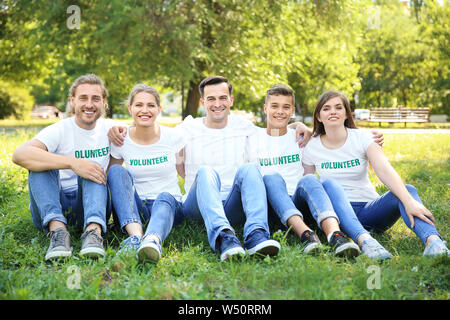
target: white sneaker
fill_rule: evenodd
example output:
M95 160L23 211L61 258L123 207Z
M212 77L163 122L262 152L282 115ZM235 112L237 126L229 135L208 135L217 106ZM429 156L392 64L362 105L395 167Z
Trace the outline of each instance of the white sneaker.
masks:
M365 239L362 243L361 247L363 255L365 255L372 259L388 259L392 258L392 256L376 239L372 238Z
M142 262L149 261L156 263L161 259L162 254L162 250L161 246L158 242L153 239L149 239L151 240L146 240L142 241L137 251L137 255L138 259Z
M423 256L433 257L441 255L445 255L449 256L450 252L446 245L447 245L446 241L441 240L443 239L438 238L433 241L424 249Z

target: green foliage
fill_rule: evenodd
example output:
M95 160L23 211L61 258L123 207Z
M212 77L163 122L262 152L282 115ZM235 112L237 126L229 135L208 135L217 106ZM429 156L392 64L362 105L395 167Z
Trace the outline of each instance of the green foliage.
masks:
M450 280L447 257L432 259L422 257L423 246L419 239L400 220L384 234L374 236L395 256L390 261L377 262L361 256L353 260L336 258L328 247L316 256L304 255L297 236L292 231L278 231L278 227L271 229L272 236L280 241L282 248L278 257L263 259L245 256L241 261L221 262L217 254L213 253L209 246L203 224L187 220L174 228L163 245L163 256L157 265L139 263L134 256L116 256L120 242L126 237L121 231L110 229L105 237L106 257L97 261L83 258L78 255L81 244L79 230L69 226L74 248L74 255L69 259L61 262L45 263L44 258L49 242L45 234L35 228L30 218L26 170L12 164L11 157L16 147L36 134L39 128L19 129L9 128L0 132L4 142L0 148L0 180L2 184L0 206L0 299L208 299L257 300L277 299L284 300L307 299L415 299L448 300ZM443 238L448 240L450 233L450 191L446 185L450 178L450 165L449 158L450 134L386 134L384 151L405 182L415 185L424 203L433 213L439 231ZM369 289L368 283L372 267L378 267L380 274L380 289ZM80 277L79 289L70 286L76 271ZM386 191L372 174L372 181L380 192ZM326 243L324 235L316 226L311 226L317 231L322 243ZM243 227L239 225L236 229L238 237L242 238Z
M69 85L79 75L90 72L96 73L104 79L110 92L109 104L114 112L124 113L122 102L137 81L174 89L183 96L183 115L196 115L199 102L197 87L201 79L212 74L221 74L230 79L235 86L236 108L260 112L262 99L269 87L277 83L287 83L296 90L297 110L305 115L311 112L316 98L326 89L340 89L352 99L357 93L358 99L354 102L363 107L374 106L389 107L396 104L431 107L432 113L450 113L449 72L450 64L448 23L450 16L450 6L446 0L442 6L431 0L412 1L410 9L397 1L346 0L342 1L272 1L202 0L196 1L120 0L76 1L81 11L79 30L67 27L69 1L58 0L42 5L41 1L2 1L0 9L0 78L9 82L25 81L29 83L37 103L51 103L64 110Z
M400 105L414 107L430 107L433 113L449 113L449 55L448 44L449 32L446 24L450 16L450 7L448 3L441 6L434 1L415 1L410 11L399 2L387 2L379 4L371 14L378 16L378 23L363 32L360 52L356 61L360 66L359 76L362 80L359 96L361 106L388 107Z
M34 103L34 99L30 94L28 89L19 86L21 85L16 83L11 83L0 80L0 119L2 119L13 116L22 119L26 115L28 115L32 108Z

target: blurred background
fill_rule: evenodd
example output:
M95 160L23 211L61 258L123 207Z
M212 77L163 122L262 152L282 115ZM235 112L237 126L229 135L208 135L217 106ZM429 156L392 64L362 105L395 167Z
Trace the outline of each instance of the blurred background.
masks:
M445 122L450 114L450 1L414 0L407 1L389 0L276 0L189 0L183 1L161 0L36 1L2 0L0 6L0 119L61 118L66 114L68 88L79 75L92 72L103 78L110 93L108 117L128 118L124 101L134 84L144 82L158 89L162 98L163 116L180 120L188 115L200 115L198 85L204 77L216 74L226 76L234 86L235 108L258 122L263 120L262 108L267 89L277 83L289 84L296 92L296 119L310 121L315 102L320 94L327 89L341 90L350 97L353 109L407 107L405 108L429 107L432 121ZM368 116L364 111L357 111L358 116Z

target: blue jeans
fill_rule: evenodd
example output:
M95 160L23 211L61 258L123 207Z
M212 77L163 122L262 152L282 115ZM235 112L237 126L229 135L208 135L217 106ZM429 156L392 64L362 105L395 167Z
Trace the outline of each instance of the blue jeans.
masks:
M125 233L124 227L130 223L138 223L142 225L142 220L146 221L150 220L144 235L155 234L160 238L161 242L165 240L171 231L172 227L182 222L183 220L182 204L173 197L170 193L164 192L160 193L155 200L147 199L143 200L139 197L135 189L132 176L122 165L114 165L110 167L108 174L108 184L110 188L114 212L119 222L121 229Z
M53 220L62 222L63 224L76 225L84 230L89 223L96 223L100 225L103 233L106 233L107 223L111 213L111 209L107 186L96 183L90 180L78 177L78 189L68 192L61 189L59 177L59 170L49 170L47 171L37 172L29 171L29 176L28 183L29 187L30 209L34 225L40 230L47 232L49 222ZM63 214L66 213L67 217Z
M279 173L265 175L263 178L267 194L267 198L271 207L284 225L287 225L287 220L294 215L298 215L303 219L302 213L310 212L321 229L321 222L326 219L332 217L339 221L338 217L334 211L332 204L320 181L315 174L309 174L301 178L298 183L295 193L291 196L288 194L285 181Z
M415 226L411 229L411 224L404 207L400 200L390 191L387 192L375 200L368 202L350 202L342 187L337 181L329 180L325 180L323 183L325 189L330 196L334 207L337 214L340 219L342 230L346 233L356 242L358 238L361 234L370 232L381 233L389 229L401 216L405 223L420 239L425 244L427 238L432 234L440 236L436 228L421 219L414 217ZM408 191L417 202L422 203L415 187L411 185L405 185Z
M198 170L195 180L183 205L184 217L192 219L199 220L203 219L206 229L210 246L215 251L217 251L216 244L217 237L222 230L227 229L234 231L231 225L237 225L244 224L244 240L253 231L257 229L262 229L269 232L267 213L267 207L266 192L261 175L257 167L252 164L245 164L239 168L234 179L232 188L226 200L222 201L220 191L221 185L220 178L217 172L209 167L203 167Z

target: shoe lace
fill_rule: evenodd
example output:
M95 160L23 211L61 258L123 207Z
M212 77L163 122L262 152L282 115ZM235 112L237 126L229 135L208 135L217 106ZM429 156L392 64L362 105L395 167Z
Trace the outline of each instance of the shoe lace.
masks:
M64 245L65 241L64 242L66 234L61 230L57 230L59 231L50 231L48 234L49 237L51 237L51 240L54 244L54 246L59 246Z
M367 246L368 249L375 251L384 251L385 249L374 239L368 239L367 241L366 239L364 243L366 247Z
M130 244L136 245L140 243L140 238L137 236L133 236L131 237L130 237L128 241L129 241Z
M237 238L234 234L229 234L225 233L221 235L221 238L219 247L220 247L224 245L227 247L233 244L241 246L241 244Z
M86 237L89 236L90 236L89 238L93 241L89 241L92 242L102 244L103 242L103 238L99 235L95 229L90 229L92 230L86 231Z

